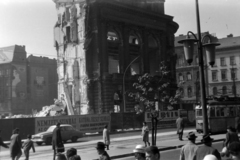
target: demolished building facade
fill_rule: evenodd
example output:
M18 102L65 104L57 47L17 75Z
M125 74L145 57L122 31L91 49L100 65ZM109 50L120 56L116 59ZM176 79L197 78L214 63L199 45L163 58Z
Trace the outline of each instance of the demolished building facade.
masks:
M128 98L126 93L122 93L123 83L124 80L126 90L131 89L134 76L148 72L154 75L158 74L159 66L162 61L166 61L171 71L170 79L175 82L174 40L174 34L178 28L178 24L174 22L172 17L164 14L164 0L53 0L56 5L56 9L58 18L54 28L54 45L57 51L58 63L58 75L59 79L58 86L58 98L64 96L68 107L68 115L79 114L94 114L114 112L132 111L135 102L132 99ZM126 107L123 109L122 96L126 96ZM123 80L123 74L127 77Z

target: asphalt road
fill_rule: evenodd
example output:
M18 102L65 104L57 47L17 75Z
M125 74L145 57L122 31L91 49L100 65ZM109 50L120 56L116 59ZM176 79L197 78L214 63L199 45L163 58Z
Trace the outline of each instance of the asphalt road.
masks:
M172 149L174 150L163 151L159 154L161 154L161 158L159 159L164 160L179 160L180 149ZM218 149L219 153L221 151L222 147L222 142L217 142L213 144L213 147L217 149ZM128 157L119 159L120 160L135 160L135 158L133 157ZM225 157L223 157L222 160L227 160L227 158Z

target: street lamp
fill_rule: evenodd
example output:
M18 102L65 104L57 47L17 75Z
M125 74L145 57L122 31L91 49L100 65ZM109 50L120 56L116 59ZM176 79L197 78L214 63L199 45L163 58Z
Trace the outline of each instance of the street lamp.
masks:
M126 111L126 104L125 89L125 79L126 73L128 69L132 64L133 63L140 57L140 55L138 56L130 62L130 63L126 68L123 75L123 107L125 113Z
M193 32L189 31L187 34L187 38L183 40L177 42L183 44L184 47L185 57L188 63L191 64L191 63L193 59L194 43L196 43L197 41L198 47L199 67L200 73L200 77L201 97L201 102L203 114L203 132L205 135L209 133L208 128L208 119L207 115L206 98L205 82L204 73L204 69L203 52L203 48L204 46L207 55L208 63L212 66L214 65L215 61L215 48L217 45L221 45L218 43L212 43L212 38L210 35L206 35L201 38L201 33L200 22L199 13L198 0L196 0L196 17L197 21L198 39ZM205 38L209 38L209 40L207 43L203 44L202 43ZM193 35L194 39L189 36L190 32Z

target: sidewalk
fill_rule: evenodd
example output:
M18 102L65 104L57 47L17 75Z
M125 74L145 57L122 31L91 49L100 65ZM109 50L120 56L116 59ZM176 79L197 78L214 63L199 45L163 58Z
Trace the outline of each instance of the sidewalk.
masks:
M131 156L134 157L133 150L137 144L143 144L142 140L137 143L133 144L132 142L128 144L124 143L122 144L116 145L116 143L121 142L124 138L124 140L141 139L141 138L140 134L139 136L133 136L121 138L115 138L111 139L111 143L114 145L110 145L110 150L107 151L111 159L118 159ZM167 150L180 148L187 143L187 140L186 135L191 131L195 132L195 129L187 129L184 131L184 135L183 137L184 141L179 141L177 136L176 131L167 132L163 133L158 133L157 136L157 145L160 151L164 151ZM99 157L98 156L97 153L95 149L90 149L92 150L82 150L78 152L80 155L82 159L95 160ZM210 136L214 139L214 142L223 141L225 138L225 134L222 134L218 135L214 135ZM195 133L198 137L197 136L196 142L197 144L201 144L202 134ZM151 140L151 135L150 137L150 142Z

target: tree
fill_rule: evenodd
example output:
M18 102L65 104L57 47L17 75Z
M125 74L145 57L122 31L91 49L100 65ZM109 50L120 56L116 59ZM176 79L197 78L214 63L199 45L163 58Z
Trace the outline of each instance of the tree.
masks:
M158 122L162 119L158 119L159 110L161 110L155 107L155 100L153 99L156 99L163 105L175 104L180 100L181 94L180 90L177 87L174 81L168 76L169 72L167 66L163 63L165 62L161 62L158 75L153 76L148 73L138 76L137 81L133 83L133 86L135 90L129 93L128 96L132 97L144 107L142 108L141 109L140 105L135 106L135 109L138 115L139 114L144 113L144 111L150 111L151 120L152 124L152 145L156 145L156 140L157 128ZM161 109L162 111L164 107L164 105Z

